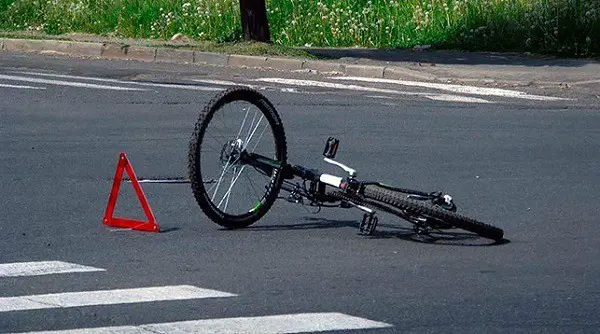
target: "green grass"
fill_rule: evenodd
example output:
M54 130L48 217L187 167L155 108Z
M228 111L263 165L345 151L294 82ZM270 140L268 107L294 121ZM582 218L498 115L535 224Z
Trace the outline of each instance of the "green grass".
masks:
M441 48L452 48L469 50L508 51L524 51L573 56L600 56L600 0L323 0L267 0L268 14L273 42L277 45L290 46L307 46L395 48L406 48L426 44ZM149 38L165 40L177 33L183 33L192 39L224 43L239 41L241 37L238 0L0 0L0 29L41 31L51 34L80 32L119 37Z

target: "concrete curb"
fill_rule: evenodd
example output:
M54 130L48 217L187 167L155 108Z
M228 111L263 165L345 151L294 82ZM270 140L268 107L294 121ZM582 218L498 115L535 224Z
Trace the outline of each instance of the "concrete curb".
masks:
M276 57L235 55L170 48L137 46L116 43L86 42L0 38L0 51L48 53L52 53L75 57L76 56L91 57L103 59L114 59L131 60L147 62L163 62L237 67L266 68L287 71L311 71L362 77L394 79L408 79L425 81L462 80L462 78L439 78L434 75L398 66L381 66L350 64L332 61ZM492 80L497 83L503 80Z

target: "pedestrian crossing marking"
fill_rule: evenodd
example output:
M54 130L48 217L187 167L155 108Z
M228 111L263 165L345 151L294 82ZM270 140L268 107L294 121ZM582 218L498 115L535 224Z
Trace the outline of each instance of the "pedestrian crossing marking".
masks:
M137 326L122 326L91 328L83 328L67 330L35 332L30 333L65 334L91 334L120 333L153 334L162 333L199 334L217 333L221 334L246 333L266 334L316 332L342 330L347 331L352 330L386 328L392 327L392 324L374 321L341 313L302 313L296 314L249 317L211 319L141 325Z
M29 310L59 308L92 306L99 305L109 305L135 303L163 301L212 298L233 297L238 296L230 293L187 285L152 287L127 289L105 290L78 292L70 292L50 294L21 296L15 297L0 297L0 312L20 311Z
M33 276L54 274L58 274L80 272L86 272L105 271L104 269L87 266L65 262L57 261L39 261L35 262L21 262L0 264L0 277Z

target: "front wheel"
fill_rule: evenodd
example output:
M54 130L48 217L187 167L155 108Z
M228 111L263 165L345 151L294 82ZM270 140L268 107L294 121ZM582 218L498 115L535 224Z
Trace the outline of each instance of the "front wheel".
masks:
M407 198L406 194L384 188L374 185L365 186L363 195L368 198L378 201L397 208L407 213L408 215L426 218L432 218L446 223L457 228L472 232L484 237L497 241L502 240L504 234L503 230L498 228L435 206L422 201Z
M212 99L200 114L189 145L188 170L194 196L201 209L215 223L228 228L240 228L245 227L259 220L269 209L276 199L281 187L283 177L280 168L273 168L269 170L259 169L245 162L244 157L252 153L271 158L280 166L286 166L286 140L282 123L273 105L260 92L244 87L233 87L219 94Z

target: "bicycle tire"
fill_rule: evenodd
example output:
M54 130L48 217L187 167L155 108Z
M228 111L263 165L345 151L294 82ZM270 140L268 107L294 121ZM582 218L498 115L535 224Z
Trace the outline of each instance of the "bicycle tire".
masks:
M287 147L284 129L280 118L274 106L260 93L248 87L232 87L216 95L200 113L189 143L188 166L188 172L192 190L195 198L202 211L214 222L229 229L234 229L246 227L256 222L265 215L277 198L283 181L283 175L279 169L274 168L267 184L264 195L256 205L247 212L239 214L232 214L222 211L212 200L204 184L201 165L202 146L206 130L216 112L228 104L239 102L247 102L257 107L268 122L265 127L270 126L275 144L276 159L283 167L287 162ZM223 170L225 174L226 165ZM227 209L227 203L224 208Z
M367 185L364 189L363 197L382 202L412 214L421 216L425 215L445 222L457 228L472 232L480 236L497 241L502 240L505 232L501 229L478 221L427 203L413 199L407 198L405 194L382 188L375 185Z

